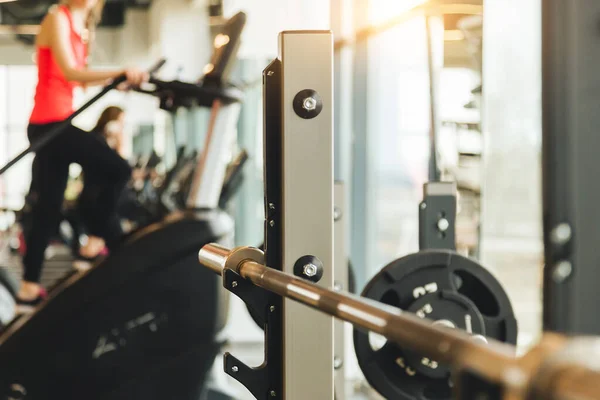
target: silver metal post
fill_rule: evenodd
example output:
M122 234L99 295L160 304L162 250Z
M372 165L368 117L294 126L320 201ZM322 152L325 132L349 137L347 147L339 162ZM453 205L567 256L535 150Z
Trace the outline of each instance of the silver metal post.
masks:
M286 31L279 35L279 57L282 63L282 107L283 219L283 272L293 273L294 265L299 258L308 255L318 258L325 267L319 285L325 288L332 288L334 283L333 262L333 89L333 37L330 31ZM334 399L334 369L333 318L310 309L285 298L283 311L284 353L284 396L285 400Z

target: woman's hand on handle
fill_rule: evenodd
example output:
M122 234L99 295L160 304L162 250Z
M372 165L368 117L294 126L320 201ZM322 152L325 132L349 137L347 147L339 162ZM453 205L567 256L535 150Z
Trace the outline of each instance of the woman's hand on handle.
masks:
M123 71L123 75L126 77L126 81L119 85L117 89L122 91L126 91L133 87L139 87L143 83L149 81L149 73L141 70L137 68L128 68Z
M149 80L149 73L141 70L137 68L127 68L124 72L127 79L127 83L131 86L136 87Z

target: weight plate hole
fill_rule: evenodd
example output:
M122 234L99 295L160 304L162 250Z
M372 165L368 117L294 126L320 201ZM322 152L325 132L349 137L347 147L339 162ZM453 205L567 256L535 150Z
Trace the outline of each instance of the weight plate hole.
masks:
M495 317L499 315L500 311L500 307L494 295L484 283L476 277L463 270L456 270L453 275L459 278L461 282L460 287L457 287L458 292L471 300L481 313L489 317Z

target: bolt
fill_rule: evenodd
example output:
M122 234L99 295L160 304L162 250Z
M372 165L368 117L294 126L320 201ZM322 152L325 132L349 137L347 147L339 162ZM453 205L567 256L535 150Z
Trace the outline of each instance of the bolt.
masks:
M312 111L316 109L317 103L316 99L315 99L312 97L308 97L303 100L303 108L308 111Z
M272 71L268 71L267 74L267 76L273 76L274 74L274 72Z
M273 210L275 209L275 205L273 203L269 203L269 209Z
M270 312L274 312L275 310L275 306L270 306L269 308Z
M426 209L427 205L425 202L423 202L420 204L420 208L422 209Z
M305 264L303 268L303 274L308 277L312 277L316 275L318 271L318 269L316 265L312 264Z
M275 222L274 220L270 220L269 224L272 228L273 226L274 228Z
M272 397L276 397L276 392L273 390L270 391L270 396Z
M442 218L438 220L437 227L440 232L446 232L448 229L450 225L449 221L445 218Z
M561 261L555 265L552 274L553 280L557 283L561 283L565 281L572 273L573 268L571 262L567 261Z
M335 356L334 359L334 369L339 369L343 366L343 362L341 358L337 356Z
M232 372L237 373L239 370L240 369L236 366L233 366L232 368Z
M342 291L343 287L341 283L337 282L335 282L334 285L333 289L337 292Z
M336 221L340 220L342 216L342 212L340 208L336 206L334 208L334 221Z
M553 244L558 245L564 245L570 240L572 235L572 231L570 225L566 223L561 223L554 228L551 232L551 240Z
M237 281L233 281L232 283L232 287L234 288L238 286L238 282Z

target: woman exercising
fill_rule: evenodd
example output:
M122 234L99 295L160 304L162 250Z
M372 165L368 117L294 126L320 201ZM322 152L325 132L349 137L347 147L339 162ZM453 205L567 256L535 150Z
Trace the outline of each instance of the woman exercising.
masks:
M70 163L80 164L83 172L98 177L101 184L86 192L86 207L82 211L82 217L91 234L103 238L111 251L117 247L122 236L122 230L115 210L117 199L131 174L130 165L99 137L72 126L36 153L32 170L34 198L32 206L32 227L26 238L27 249L24 258L24 278L17 297L20 305L36 305L43 299L44 294L39 282L46 248L59 223ZM73 93L76 86L101 85L125 73L129 85L136 86L148 79L147 74L136 69L108 71L95 71L87 69L88 48L94 36L94 29L101 15L103 0L66 0L60 5L52 8L42 22L40 31L36 39L38 79L33 108L28 127L28 139L34 142L73 113Z

